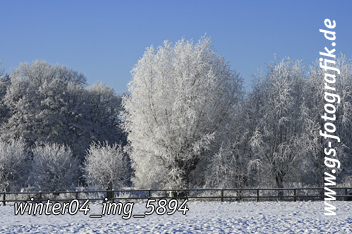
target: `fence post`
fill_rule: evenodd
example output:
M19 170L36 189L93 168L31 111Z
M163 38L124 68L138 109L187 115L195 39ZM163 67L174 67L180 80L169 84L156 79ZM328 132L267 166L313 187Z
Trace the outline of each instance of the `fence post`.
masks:
M40 192L39 195L39 202L43 201L42 200L42 191L38 191Z
M221 189L221 201L223 202L224 201L223 198L223 189Z
M259 189L257 189L257 203L259 200Z
M296 189L294 187L293 191L294 189L294 202L296 202Z
M148 199L150 199L151 195L151 190L148 190Z
M3 196L3 203L4 207L6 204L5 200L6 198L6 194L5 196L6 193L4 191Z
M107 189L106 196L106 197L108 200L112 200L114 197L114 193L113 189Z
M322 188L321 197L322 200L324 200L324 188Z
M76 191L76 195L75 197L78 201L78 191Z

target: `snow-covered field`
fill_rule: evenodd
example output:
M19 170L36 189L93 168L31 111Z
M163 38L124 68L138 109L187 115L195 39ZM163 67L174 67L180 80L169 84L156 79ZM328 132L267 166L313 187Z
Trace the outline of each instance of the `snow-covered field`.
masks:
M188 201L189 212L183 216L180 211L172 215L158 215L154 214L143 218L132 218L128 220L122 219L122 215L111 215L100 218L90 218L89 214L100 214L102 203L90 203L90 212L86 215L79 213L72 216L68 214L55 216L35 215L36 216L24 215L14 215L14 205L0 206L0 233L296 233L352 233L352 202L337 202L331 203L337 207L336 216L324 216L324 202L210 202L202 202ZM133 214L141 214L148 210L145 207L146 201L135 203L133 210Z

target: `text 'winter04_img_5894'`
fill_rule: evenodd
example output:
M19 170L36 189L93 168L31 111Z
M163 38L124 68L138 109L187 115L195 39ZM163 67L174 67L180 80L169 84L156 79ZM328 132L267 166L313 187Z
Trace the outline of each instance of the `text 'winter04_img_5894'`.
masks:
M90 214L89 218L101 218L106 215L121 215L122 219L127 220L131 218L144 218L149 215L155 214L160 215L172 215L180 211L184 216L188 211L187 200L181 201L174 199L166 200L168 199L149 199L144 207L148 210L141 214L133 214L134 202L126 202L126 203L110 201L106 198L105 198L101 208L101 212L97 214ZM86 215L90 212L89 199L82 202L76 199L72 200L69 202L53 202L49 200L45 202L35 202L33 197L29 202L14 202L14 215L63 215L67 214L72 215L76 215L79 211Z

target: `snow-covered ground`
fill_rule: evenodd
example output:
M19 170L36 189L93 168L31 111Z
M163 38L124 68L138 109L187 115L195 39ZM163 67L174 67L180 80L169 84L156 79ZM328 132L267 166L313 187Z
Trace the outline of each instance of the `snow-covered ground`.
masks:
M143 218L132 218L128 220L122 219L122 215L107 215L100 218L90 218L89 214L100 214L102 203L90 203L90 211L87 216L80 212L72 216L68 214L55 216L37 215L33 216L27 215L14 215L14 205L0 206L0 233L122 233L296 233L352 233L352 202L336 202L332 203L337 207L336 216L324 216L324 202L209 202L201 202L189 201L188 203L189 212L185 215L178 212L172 215L158 215L154 214ZM133 209L133 214L142 214L147 210L145 207L146 201L135 203Z

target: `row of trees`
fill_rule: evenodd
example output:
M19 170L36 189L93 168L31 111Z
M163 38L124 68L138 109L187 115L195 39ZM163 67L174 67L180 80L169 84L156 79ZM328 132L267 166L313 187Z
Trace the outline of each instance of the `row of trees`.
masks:
M22 64L12 72L11 77L6 75L1 78L1 121L0 138L5 141L22 137L25 142L27 147L31 147L37 142L45 142L62 144L70 147L74 155L82 162L86 151L92 141L104 141L115 142L124 141L124 135L119 126L120 122L121 100L121 96L114 93L113 89L99 82L87 87L84 75L64 66L51 65L43 61L35 61L31 65L26 63Z
M17 191L24 188L39 191L60 191L77 186L79 177L83 176L87 184L92 187L98 188L110 186L110 188L123 186L127 183L129 179L126 175L128 175L129 171L128 159L121 146L116 144L110 146L106 143L92 143L88 149L85 162L81 166L77 157L75 157L69 147L55 143L48 143L40 144L36 143L34 147L29 151L23 139L19 140L12 140L9 142L0 141L0 191Z
M308 70L300 61L287 58L280 61L275 58L274 62L268 64L266 69L253 76L252 90L243 93L242 80L236 72L231 70L223 58L214 51L209 38L202 38L196 45L191 41L180 40L174 45L167 41L156 50L152 47L148 49L132 71L133 79L128 86L131 95L124 97L123 103L126 113L125 129L128 133L130 156L135 170L134 185L144 187L183 188L191 186L202 187L240 187L269 186L282 188L287 184L299 183L322 186L324 182L324 149L328 141L319 135L319 130L323 129L324 101L324 72L316 61ZM342 140L340 144L335 144L331 147L336 151L336 158L343 166L338 172L338 182L351 176L351 160L347 157L351 154L352 142L351 130L352 108L352 63L340 54L335 65L340 71L333 84L336 89L335 94L340 96L341 102L336 107L336 132Z
M126 137L120 126L121 122L121 95L115 94L114 90L102 83L98 82L88 87L84 75L64 66L52 65L42 61L36 61L31 64L23 63L9 75L0 71L0 144L2 152L0 166L0 189L7 191L17 189L27 184L43 190L58 190L67 188L78 183L92 183L83 174L82 168L86 157L90 154L89 147L92 142L108 142L112 144L126 144ZM126 169L126 179L130 171L128 163Z
M216 53L211 44L211 39L203 37L197 44L183 39L174 44L167 41L157 49L150 47L132 70L133 79L129 84L129 94L116 95L112 89L101 83L87 87L85 77L76 71L39 61L30 64L22 64L10 75L0 74L1 116L0 141L0 168L2 189L18 188L28 183L42 190L61 190L77 183L77 177L87 185L108 189L120 187L131 182L135 187L173 189L191 187L244 187L263 186L282 187L299 183L323 186L324 164L324 147L326 140L318 134L325 124L321 117L324 113L324 72L316 62L307 70L301 62L287 58L269 63L266 69L253 76L252 90L244 91L240 74L230 68L224 58ZM352 147L351 125L352 113L352 63L340 54L335 63L341 72L336 77L335 88L342 101L336 106L336 131L342 142L333 146L343 167L338 172L338 182L351 176L352 161L348 158ZM12 155L11 146L16 152L19 170L4 161ZM19 171L23 171L21 178L14 175Z

